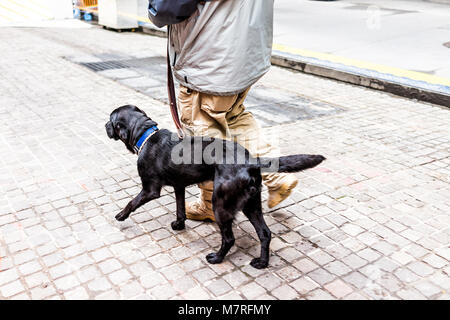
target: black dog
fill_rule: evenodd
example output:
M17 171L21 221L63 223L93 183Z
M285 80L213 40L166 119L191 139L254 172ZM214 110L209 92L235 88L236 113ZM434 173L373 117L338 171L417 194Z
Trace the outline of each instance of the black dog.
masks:
M269 248L271 233L264 220L261 205L261 169L283 172L295 172L316 166L326 158L320 155L294 155L282 157L278 159L256 159L250 156L249 152L237 143L224 140L201 137L186 137L182 140L168 130L157 130L156 123L137 107L129 105L114 109L105 127L109 138L122 141L130 152L138 155L138 171L142 181L142 191L115 217L119 222L127 219L132 212L149 201L160 197L160 191L163 186L173 186L176 195L177 219L171 224L172 230L180 230L185 228L185 187L209 180L215 181L212 199L214 214L222 235L222 243L220 251L206 255L208 263L221 263L235 241L232 230L232 222L236 213L242 210L254 227L261 242L261 256L252 260L251 265L258 269L267 267L269 259Z

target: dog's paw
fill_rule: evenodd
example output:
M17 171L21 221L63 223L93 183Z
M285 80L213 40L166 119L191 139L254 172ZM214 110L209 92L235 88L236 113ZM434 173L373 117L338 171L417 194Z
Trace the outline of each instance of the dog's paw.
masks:
M121 212L115 216L115 219L118 221L122 221L126 220L129 216L129 214L127 214L122 211L123 212Z
M258 269L262 269L267 267L268 265L268 261L261 260L260 258L255 258L251 261L250 265L255 268Z
M206 256L206 260L211 264L217 264L222 262L224 258L215 253L211 253Z
M183 230L185 227L185 222L181 220L180 221L176 220L177 221L173 221L171 224L172 229L176 231Z

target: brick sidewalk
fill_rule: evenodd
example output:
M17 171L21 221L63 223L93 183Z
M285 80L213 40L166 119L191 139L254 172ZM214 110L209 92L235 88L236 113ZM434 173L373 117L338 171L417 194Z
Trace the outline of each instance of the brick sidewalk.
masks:
M320 153L329 158L322 166L299 174L300 183L292 197L276 210L265 209L267 222L273 233L270 267L259 271L249 266L250 259L258 254L259 242L249 222L240 214L235 222L236 245L221 265L209 265L204 257L220 245L220 235L215 224L188 221L186 230L175 232L169 227L174 218L175 202L171 188L165 190L163 197L144 206L122 224L114 220L114 216L141 189L135 159L122 145L107 138L103 125L114 107L128 103L139 105L164 127L173 129L166 105L150 92L136 89L119 79L92 71L76 63L134 58L161 57L164 53L164 39L131 33L117 33L100 29L24 29L0 28L0 38L9 40L0 44L2 59L0 66L0 116L3 124L0 133L0 299L355 299L450 299L450 190L450 135L449 110L349 85L275 68L259 82L253 91L255 95L267 89L271 96L291 97L308 102L307 112L314 106L320 109L327 105L338 111L310 117L298 117L304 120L282 121L267 128L267 132L280 132L282 153ZM263 117L265 110L254 105L256 114ZM198 191L194 186L189 191L193 199Z

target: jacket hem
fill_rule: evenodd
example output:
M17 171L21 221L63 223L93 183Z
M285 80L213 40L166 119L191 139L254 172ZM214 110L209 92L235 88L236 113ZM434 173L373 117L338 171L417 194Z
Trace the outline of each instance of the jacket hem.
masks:
M184 77L179 75L175 73L174 75L179 84L192 90L195 91L207 94L219 96L230 96L239 94L245 91L250 87L256 83L265 73L250 81L245 86L238 88L230 90L222 91L215 90L202 88L192 83L187 83L184 79Z

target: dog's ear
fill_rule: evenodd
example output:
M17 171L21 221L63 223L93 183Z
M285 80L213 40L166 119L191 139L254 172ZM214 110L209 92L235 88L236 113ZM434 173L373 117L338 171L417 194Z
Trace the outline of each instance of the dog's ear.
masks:
M152 126L158 126L158 123L153 120L149 118L150 124Z
M125 105L117 109L119 109L124 108L129 109L134 112L142 113L145 116L147 116L145 112L136 106L134 105L128 104L130 105Z
M132 106L134 109L134 111L141 113L145 116L147 117L147 114L142 110L136 106Z
M116 136L112 123L110 122L112 121L108 121L105 125L106 130L107 134L110 139L118 140L117 134Z

